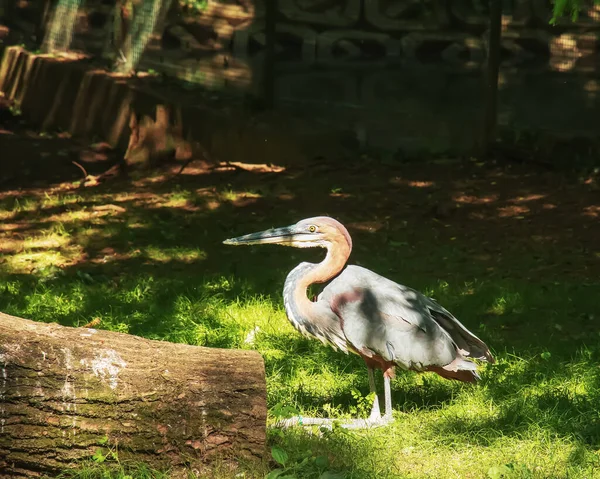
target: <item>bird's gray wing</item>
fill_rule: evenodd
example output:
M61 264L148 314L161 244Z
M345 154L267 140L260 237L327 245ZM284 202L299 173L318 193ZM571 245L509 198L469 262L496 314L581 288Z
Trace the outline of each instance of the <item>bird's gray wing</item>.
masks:
M421 295L423 304L429 311L432 317L451 337L464 354L470 357L487 361L491 363L495 362L487 346L484 342L471 332L456 318L448 311L431 298Z
M412 289L396 283L366 269L356 266L349 266L333 281L324 290L318 300L328 302L333 310L340 318L344 333L349 343L358 350L366 353L370 351L407 369L423 370L431 366L445 366L469 354L469 350L464 347L470 344L463 337L471 334L452 315L432 300ZM443 318L437 322L435 314ZM478 338L472 336L478 341L485 346Z

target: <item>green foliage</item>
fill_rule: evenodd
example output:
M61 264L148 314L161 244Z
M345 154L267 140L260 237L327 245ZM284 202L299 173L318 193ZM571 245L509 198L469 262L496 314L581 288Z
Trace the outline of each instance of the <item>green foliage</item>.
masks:
M354 417L367 417L371 411L375 397L375 393L370 393L364 396L359 390L354 388L350 391L352 398L356 401L356 405L350 405L349 410L350 414Z
M592 4L600 5L600 0L554 0L552 16L550 23L554 25L557 23L559 19L565 16L570 16L573 22L577 21L580 12L583 8Z
M97 448L90 460L81 464L79 468L72 470L67 470L60 474L56 479L168 479L168 473L164 473L150 468L146 465L141 463L123 462L119 459L118 448L114 445L110 445L106 436L97 442L105 447Z
M345 479L348 473L341 471L335 471L330 469L330 458L326 455L315 455L308 451L302 451L294 460L290 460L290 456L285 450L278 446L272 446L271 451L272 459L280 466L273 469L266 475L264 479L297 479L301 478L330 479Z
M16 101L15 103L10 105L9 110L12 116L21 116L22 112L21 111L20 106Z
M199 13L205 11L208 7L208 0L178 0L179 4L184 10L192 12L197 12Z
M271 416L276 419L286 419L294 416L300 414L300 412L297 408L288 405L284 405L280 402L274 406L269 411Z
M271 453L274 460L279 464L283 466L285 466L289 458L288 454L282 449L274 445L271 449Z

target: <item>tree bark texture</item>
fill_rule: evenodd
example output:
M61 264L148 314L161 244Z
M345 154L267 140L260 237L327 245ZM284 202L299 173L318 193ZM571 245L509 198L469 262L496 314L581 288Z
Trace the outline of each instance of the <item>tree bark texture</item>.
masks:
M263 359L254 351L215 349L150 340L131 335L85 328L73 328L31 321L0 313L0 478L34 477L77 465L77 460L90 457L100 448L117 447L119 458L142 461L159 468L167 467L174 471L189 469L202 470L213 461L260 458L264 452L266 435L266 389Z

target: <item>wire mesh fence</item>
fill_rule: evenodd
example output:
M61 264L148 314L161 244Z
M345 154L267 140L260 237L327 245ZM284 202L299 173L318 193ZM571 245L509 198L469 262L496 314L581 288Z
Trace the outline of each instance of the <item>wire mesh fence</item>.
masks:
M75 25L77 14L83 0L59 0L52 11L48 27L45 37L42 44L42 50L47 53L62 52L67 52L70 48L73 36L73 30Z

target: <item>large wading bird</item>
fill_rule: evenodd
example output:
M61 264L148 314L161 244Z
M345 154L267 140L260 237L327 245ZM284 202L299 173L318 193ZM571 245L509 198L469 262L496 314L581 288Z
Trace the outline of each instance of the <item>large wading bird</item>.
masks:
M367 364L370 390L376 393L373 369L381 369L384 377L384 396L385 411L382 417L376 394L370 418L350 421L345 427L367 427L383 425L392 421L392 406L390 380L394 375L394 367L421 372L431 371L445 378L466 382L474 382L479 379L473 358L493 363L493 358L486 344L468 330L448 311L433 300L413 289L396 283L369 270L355 265L345 266L352 248L352 240L346 228L340 222L328 217L315 217L302 220L294 225L246 235L223 241L228 245L276 244L300 248L319 247L327 249L326 259L317 264L303 262L289 273L284 284L283 297L287 317L296 329L306 336L312 336L340 350L359 354ZM329 419L295 417L285 424L332 424ZM314 302L307 298L307 289L311 284L329 282Z

